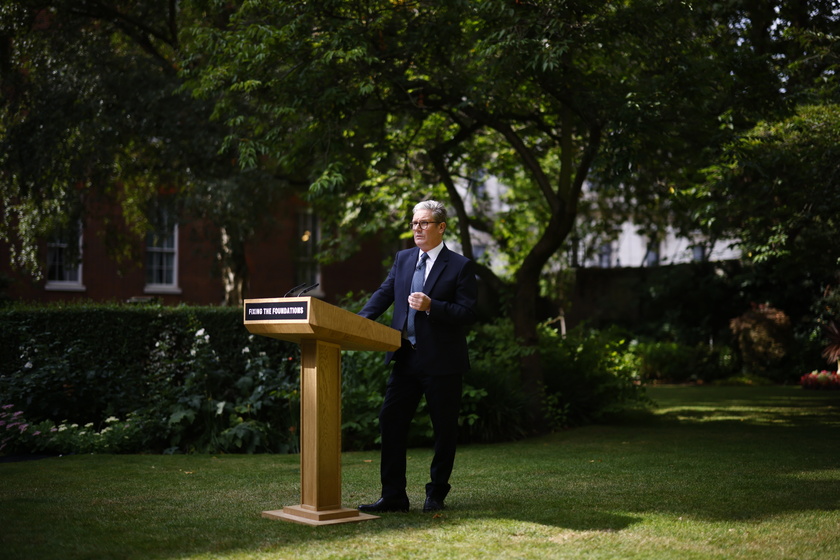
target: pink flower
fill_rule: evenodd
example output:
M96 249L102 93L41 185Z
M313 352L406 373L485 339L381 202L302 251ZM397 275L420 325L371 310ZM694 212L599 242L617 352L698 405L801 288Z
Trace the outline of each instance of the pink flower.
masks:
M840 375L836 372L824 370L820 371L816 370L804 375L800 379L800 385L806 389L840 389Z

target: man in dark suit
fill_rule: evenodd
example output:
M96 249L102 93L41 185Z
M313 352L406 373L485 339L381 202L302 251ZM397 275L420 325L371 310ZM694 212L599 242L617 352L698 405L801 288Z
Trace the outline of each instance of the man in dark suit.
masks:
M421 397L425 395L434 431L434 455L430 470L431 481L427 485L423 512L441 511L450 488L449 480L454 464L463 375L470 368L465 329L476 319L477 284L471 261L447 248L443 242L447 216L445 207L437 201L424 201L415 206L411 226L416 247L398 252L390 273L359 314L374 320L394 304L392 327L404 332L401 349L386 354L386 362L393 365L379 419L382 442L381 457L381 497L376 502L359 506L360 512L373 513L409 511L409 501L406 491L407 434Z

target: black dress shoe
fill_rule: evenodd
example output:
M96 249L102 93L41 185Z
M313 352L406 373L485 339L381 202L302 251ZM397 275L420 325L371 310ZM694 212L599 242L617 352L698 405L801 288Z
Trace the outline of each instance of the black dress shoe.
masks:
M364 504L358 506L358 510L364 513L369 513L373 514L378 513L403 512L408 512L410 508L408 500L388 500L381 498L372 504Z
M440 511L445 508L443 501L439 501L431 497L427 497L424 504L423 509L423 513L428 513Z

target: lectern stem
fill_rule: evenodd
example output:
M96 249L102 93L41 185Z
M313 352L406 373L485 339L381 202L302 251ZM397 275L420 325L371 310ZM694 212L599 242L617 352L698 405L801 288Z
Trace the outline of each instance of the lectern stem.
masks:
M301 361L301 504L316 511L341 508L341 353L339 345L313 340L301 343L302 356Z

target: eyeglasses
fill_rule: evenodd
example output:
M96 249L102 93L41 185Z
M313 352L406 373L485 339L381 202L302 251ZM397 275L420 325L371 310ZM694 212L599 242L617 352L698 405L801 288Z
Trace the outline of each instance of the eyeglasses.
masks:
M430 224L435 223L442 223L438 221L422 221L414 222L414 221L409 223L410 229L413 230L418 227L422 230L426 230Z

